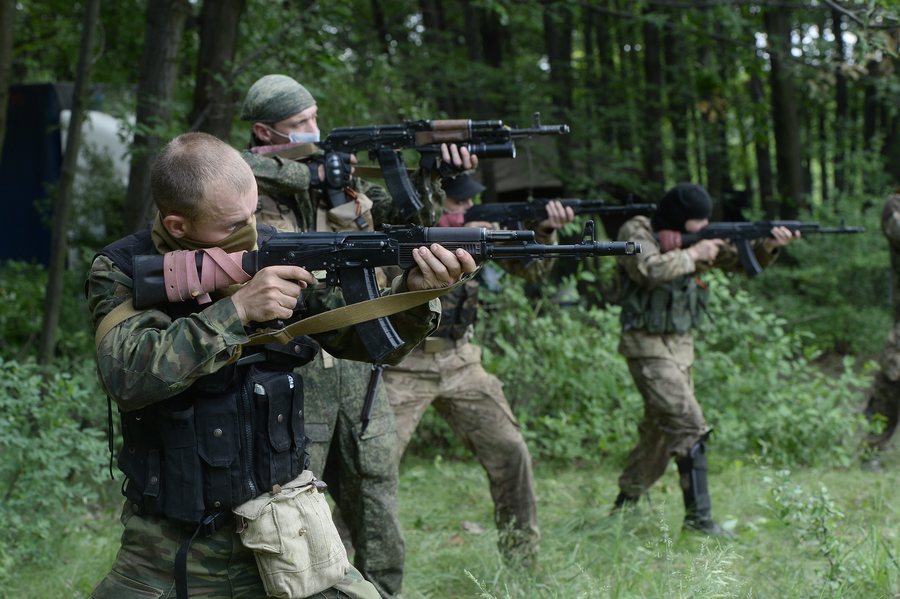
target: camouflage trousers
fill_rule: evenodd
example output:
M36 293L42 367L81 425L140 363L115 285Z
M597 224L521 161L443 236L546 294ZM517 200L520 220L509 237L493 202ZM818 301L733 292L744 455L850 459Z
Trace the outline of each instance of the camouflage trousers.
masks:
M111 570L92 592L92 599L174 599L176 595L174 575L175 556L180 546L194 534L194 526L178 524L164 518L134 515L127 502L121 516L124 527L120 548ZM252 552L243 546L232 524L205 538L197 537L191 545L187 559L188 594L192 598L219 599L258 599L267 597ZM313 596L317 598L353 598L378 599L378 592L352 567L338 585Z
M495 522L499 532L499 547L504 556L512 561L529 560L536 555L539 536L531 457L504 393L499 379L485 371L481 363L481 348L463 340L455 345L449 340L429 338L423 346L414 350L399 365L387 369L384 376L390 402L395 414L401 455L428 406L433 404L468 449L473 452L487 473L494 505ZM431 351L430 340L453 346Z
M373 583L383 597L391 597L401 594L405 549L399 521L397 499L399 458L393 414L383 388L376 397L369 423L364 433L360 432L364 399L372 366L367 363L336 359L321 352L313 361L299 370L304 382L306 435L309 439L310 469L329 485L329 492L336 503L335 520L341 530L341 520L348 530L353 551L353 563L366 579Z
M866 444L873 449L881 450L885 448L893 435L896 429L900 412L900 322L892 328L879 360L881 368L876 375L868 394L868 403L865 414L870 418L878 416L884 419L884 428L878 433L870 433L866 439Z
M695 399L690 367L664 358L628 358L627 363L632 376L643 399L644 415L639 427L639 440L629 455L619 481L619 490L632 497L638 497L647 491L665 472L671 458L685 457L690 449L708 430L699 404Z

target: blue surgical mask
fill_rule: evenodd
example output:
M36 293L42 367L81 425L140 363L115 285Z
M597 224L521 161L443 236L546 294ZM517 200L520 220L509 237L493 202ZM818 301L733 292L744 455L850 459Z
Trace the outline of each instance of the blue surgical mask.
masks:
M314 132L291 132L288 136L290 143L314 143L320 141L320 134L319 130Z
M288 135L271 127L267 127L270 131L288 139L290 143L314 143L320 141L320 133L318 130L314 132L290 132Z

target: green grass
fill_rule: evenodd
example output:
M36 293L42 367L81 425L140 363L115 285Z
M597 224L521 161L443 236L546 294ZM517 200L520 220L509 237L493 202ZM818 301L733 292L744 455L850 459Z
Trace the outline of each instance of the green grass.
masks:
M812 469L778 473L759 465L717 462L711 453L711 485L715 517L738 534L736 541L719 541L680 533L682 506L674 466L635 512L610 518L607 513L615 495L618 467L609 463L562 466L545 463L535 465L542 537L539 565L533 573L511 570L503 565L496 550L491 501L485 475L475 460L455 461L409 457L402 463L401 512L407 543L406 594L409 599L472 597L518 598L747 597L896 597L900 588L900 506L895 497L900 484L900 449L885 454L880 474L858 469ZM19 577L0 595L19 598L89 597L92 585L104 575L116 552L120 530L116 516L117 504L101 508L73 534L60 538L52 566L38 569L23 563ZM780 519L773 492L794 493L788 515ZM822 502L822 485L828 499Z
M722 541L681 534L682 505L674 467L653 490L650 504L644 503L634 513L613 517L606 515L616 493L617 468L610 464L565 468L542 464L537 465L537 487L542 535L540 563L536 572L517 572L504 568L495 548L495 534L486 479L476 462L452 462L409 459L403 465L401 504L408 548L406 590L409 598L428 597L894 597L898 591L900 544L900 507L894 500L900 477L900 459L893 453L886 456L882 473L869 473L859 468L778 473L759 466L712 463L711 485L716 518L739 535L735 541ZM793 526L778 518L771 492L778 486L800 487L800 498L809 503L797 508ZM813 539L806 535L823 516L833 528ZM828 510L815 501L823 484L834 503ZM463 522L479 524L483 533L465 532ZM829 569L828 550L840 568Z

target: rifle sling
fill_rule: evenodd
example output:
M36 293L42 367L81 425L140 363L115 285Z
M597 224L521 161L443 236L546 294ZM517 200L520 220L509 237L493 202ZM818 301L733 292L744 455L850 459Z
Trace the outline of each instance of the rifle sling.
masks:
M251 334L248 342L244 346L252 346L269 343L285 344L295 337L315 334L342 328L378 318L392 315L425 303L446 293L455 288L470 278L466 276L452 286L443 288L393 294L344 306L303 319L276 331L268 331Z
M123 322L129 318L142 312L134 308L133 304L133 300L130 296L108 313L100 322L97 327L95 334L95 350L99 350L100 345L102 341L112 328Z

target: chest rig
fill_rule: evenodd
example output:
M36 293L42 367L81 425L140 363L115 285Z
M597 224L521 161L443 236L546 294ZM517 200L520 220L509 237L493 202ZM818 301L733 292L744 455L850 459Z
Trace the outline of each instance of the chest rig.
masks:
M694 274L687 275L652 288L642 287L622 272L622 295L620 319L624 330L643 330L650 333L661 334L683 334L699 326L708 304L708 289Z
M117 465L127 477L123 492L137 513L162 516L185 523L200 523L209 513L232 508L297 477L307 466L302 380L292 370L311 360L319 348L313 340L300 336L287 345L271 344L249 349L236 362L198 380L183 393L138 410L120 413L123 442ZM146 230L116 243L100 251L127 275L132 275L132 255L157 253ZM173 318L183 317L201 309L195 302L159 306ZM275 231L271 227L259 226L260 240L264 240Z

